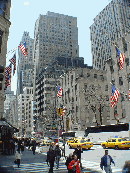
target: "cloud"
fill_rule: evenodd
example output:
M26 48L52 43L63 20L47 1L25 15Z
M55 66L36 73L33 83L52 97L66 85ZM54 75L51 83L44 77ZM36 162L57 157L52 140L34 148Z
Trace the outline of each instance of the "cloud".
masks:
M24 2L24 5L29 5L29 2Z

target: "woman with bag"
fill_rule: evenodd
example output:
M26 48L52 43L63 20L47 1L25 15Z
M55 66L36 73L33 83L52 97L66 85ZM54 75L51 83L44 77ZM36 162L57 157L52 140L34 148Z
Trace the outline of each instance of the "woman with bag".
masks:
M15 155L16 159L14 162L17 164L18 164L18 169L19 167L21 158L21 154L20 150L17 150Z
M72 173L81 173L79 165L79 160L77 159L77 155L74 155L74 160L73 160L69 163L68 167L69 173L70 171L70 169Z

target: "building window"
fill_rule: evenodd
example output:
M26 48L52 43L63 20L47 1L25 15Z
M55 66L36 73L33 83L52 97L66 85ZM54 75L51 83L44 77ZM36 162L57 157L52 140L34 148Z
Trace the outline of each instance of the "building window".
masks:
M29 94L29 89L27 89L27 94Z
M7 0L3 0L1 1L0 2L0 14L4 17L5 16L5 12Z
M76 112L78 112L78 106L76 106Z
M87 77L90 77L90 73L87 73Z
M100 75L102 81L104 81L104 76L102 75Z
M98 79L97 78L97 74L94 74L94 78Z
M108 85L105 85L105 91L108 91Z
M120 86L123 85L123 78L121 77L119 77L119 84Z
M0 29L0 53L1 53L2 41L2 37L3 33Z

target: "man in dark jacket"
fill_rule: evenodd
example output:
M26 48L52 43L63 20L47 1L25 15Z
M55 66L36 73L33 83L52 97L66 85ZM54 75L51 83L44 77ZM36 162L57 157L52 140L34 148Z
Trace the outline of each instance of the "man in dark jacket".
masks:
M59 149L59 145L57 145L55 149L55 154L57 165L57 170L59 167L59 161L61 157L61 150Z
M46 159L47 165L49 161L50 165L49 173L53 173L54 162L55 160L55 155L54 151L52 147L50 147L49 151L47 153L47 161Z
M37 141L33 140L32 145L32 149L34 156L35 154L36 146L36 142Z
M74 152L77 156L78 157L81 169L83 169L81 161L81 156L82 150L81 146L78 146L75 150L75 152Z
M69 157L68 156L65 164L67 166L67 170L68 168L69 163L73 160L72 156L72 152L71 154L70 152ZM68 169L68 173L71 173L73 171L69 170Z
M100 166L103 171L103 167L104 165L105 172L108 173L112 173L111 165L111 161L114 165L115 167L115 164L111 156L109 155L108 154L108 150L105 150L105 155L101 158L101 162Z

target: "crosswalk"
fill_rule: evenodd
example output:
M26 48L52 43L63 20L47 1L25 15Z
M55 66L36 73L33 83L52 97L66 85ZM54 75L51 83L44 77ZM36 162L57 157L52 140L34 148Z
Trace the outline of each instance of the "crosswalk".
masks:
M44 173L48 173L49 169L49 167L46 162L42 162L40 163L36 163L24 164L20 164L20 166L18 169L17 165L13 165L14 170L18 170L20 172L25 172L29 173L27 172L33 173L33 172L37 173L35 172ZM56 163L55 165L53 171L54 169L54 173L56 172L56 173L60 172L58 173L62 172L61 173L66 170L67 173L67 169L65 163L62 161L60 161L60 164L59 169L56 169Z
M24 164L20 164L20 166L18 169L17 165L13 165L13 167L14 169L19 171L20 172L24 172L28 173L29 172L31 173L36 172L41 173L45 172L43 173L48 173L49 169L49 167L46 162L42 162L40 163L36 163ZM99 164L100 163L93 162L82 160L82 164L84 168L82 171L82 173L92 172L95 173L93 172L97 173L100 172L105 173L105 170L101 171ZM54 169L54 173L60 173L65 172L63 173L67 172L66 173L68 172L65 164L65 160L61 160L59 164L59 169L56 169L56 163L55 165L53 171ZM121 169L115 168L117 167L112 166L112 172L115 173L121 173ZM94 171L89 171L92 170Z

